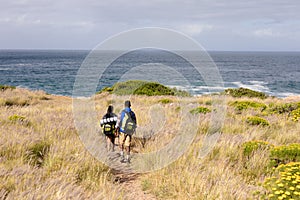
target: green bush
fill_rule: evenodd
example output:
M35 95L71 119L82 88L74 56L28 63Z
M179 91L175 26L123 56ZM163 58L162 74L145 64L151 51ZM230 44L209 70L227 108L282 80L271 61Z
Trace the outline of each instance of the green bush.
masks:
M106 92L112 93L118 95L133 95L131 94L142 95L152 96L159 95L163 95L184 96L190 96L189 92L179 90L175 88L170 88L155 82L151 82L139 80L128 80L130 81L123 82L119 82L115 84L111 87L106 87L102 89L99 93Z
M268 143L269 142L261 141L250 141L246 142L242 144L243 156L250 158L248 157L252 155L253 155L254 152L258 150L267 150L274 146L273 145Z
M9 89L14 90L12 89L16 89L16 87L15 86L1 85L0 86L0 90L3 91Z
M300 108L300 103L285 103L281 104L270 104L269 107L268 111L271 113L275 113L279 114L286 113L290 113L292 111L298 109L296 108Z
M299 121L300 117L300 108L299 108L295 110L294 110L291 112L292 120L296 122L297 121Z
M260 117L255 116L251 116L247 118L246 121L248 124L253 125L269 126L269 122L267 120Z
M174 96L175 94L175 92L171 89L158 83L146 83L134 91L133 94L138 95L156 96L166 95L170 95Z
M208 108L204 107L200 107L190 110L190 113L193 114L197 114L201 113L205 114L210 112L212 111Z
M227 89L223 92L227 95L229 95L233 97L239 97L237 98L244 97L244 96L247 97L253 98L253 97L262 99L266 99L267 97L267 95L261 92L255 91L245 88L235 88L237 89L229 88L231 89Z
M241 111L249 108L260 109L261 111L265 110L267 106L265 104L257 102L247 101L237 101L230 103L230 105L235 107L236 110Z
M30 146L27 150L25 154L25 159L30 165L40 167L43 165L44 161L44 160L50 149L50 143L47 141L43 141L45 140L38 142Z
M271 149L270 154L270 162L271 166L277 166L280 164L285 164L291 162L300 162L300 144L298 143L294 144L292 144L275 147L276 148Z
M166 104L174 102L170 99L162 99L157 102L164 104Z
M284 165L280 165L276 170L275 172L276 172L275 176L268 178L265 179L263 186L266 190L266 193L261 193L259 198L257 199L268 199L272 200L283 199L300 199L300 162L292 162L294 163L289 163Z

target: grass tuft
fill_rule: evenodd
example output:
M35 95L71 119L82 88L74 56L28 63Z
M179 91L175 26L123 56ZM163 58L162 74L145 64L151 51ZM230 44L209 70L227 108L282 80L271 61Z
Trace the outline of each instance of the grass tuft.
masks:
M34 144L29 147L28 148L25 154L25 159L29 164L33 166L42 167L44 163L45 157L46 157L51 145L50 144L48 141L43 140Z

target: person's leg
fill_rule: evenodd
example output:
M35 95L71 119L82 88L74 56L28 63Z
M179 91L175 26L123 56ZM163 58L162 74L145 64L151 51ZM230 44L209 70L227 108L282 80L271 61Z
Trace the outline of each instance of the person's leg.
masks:
M115 140L115 136L113 135L111 135L110 139L110 143L112 147L111 149L113 153L114 152Z
M131 140L131 136L130 135L126 135L125 143L125 147L126 155L125 161L128 162L130 161L130 152Z
M124 150L125 136L123 133L120 133L119 136L119 146L120 150L121 160L125 159L124 158Z
M109 138L110 137L106 136L107 150L108 151L110 151L110 143L111 143Z

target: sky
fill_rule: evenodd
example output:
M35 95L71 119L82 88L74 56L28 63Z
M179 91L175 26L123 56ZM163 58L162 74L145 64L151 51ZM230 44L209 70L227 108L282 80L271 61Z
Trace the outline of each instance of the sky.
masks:
M141 0L135 1L127 0L12 0L0 0L0 49L93 49L97 44L114 35L127 30L146 27L159 27L171 29L184 33L199 42L206 50L235 51L300 51L300 0L294 0L210 0Z

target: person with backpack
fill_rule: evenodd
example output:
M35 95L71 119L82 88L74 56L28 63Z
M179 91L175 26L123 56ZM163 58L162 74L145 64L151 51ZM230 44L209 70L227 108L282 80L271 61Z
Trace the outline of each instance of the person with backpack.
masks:
M136 127L137 122L135 114L131 109L131 103L128 99L126 102L125 100L125 107L122 111L120 115L120 120L118 121L119 139L119 144L121 152L121 162L125 163L129 163L130 161L130 150L132 135L134 134ZM126 152L126 157L124 157L124 148Z
M111 105L109 106L108 107L107 112L100 121L100 124L102 128L102 130L106 137L107 145L107 150L110 151L114 151L115 141L115 139L116 135L115 135L117 119L118 119L116 114L114 113L113 112L113 106Z

